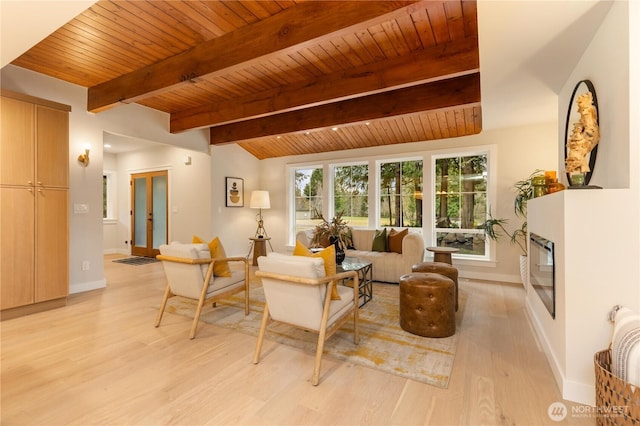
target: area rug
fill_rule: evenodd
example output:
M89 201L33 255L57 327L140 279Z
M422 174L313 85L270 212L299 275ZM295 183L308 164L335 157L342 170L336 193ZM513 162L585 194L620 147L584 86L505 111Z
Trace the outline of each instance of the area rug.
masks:
M149 257L128 257L130 258L117 259L113 260L113 262L136 266L149 264L152 263L158 262L159 261L155 258Z
M372 368L403 377L443 388L447 388L453 365L459 334L446 338L427 338L411 334L399 327L398 286L394 285L374 283L373 299L360 308L360 345L353 344L353 321L347 323L326 342L324 348L324 356L332 356L356 364ZM264 294L261 286L252 283L250 310L249 316L244 316L244 297L243 293L218 303L216 308L206 308L201 315L201 321L255 336L258 335L264 304ZM264 338L315 353L317 334L303 331L288 325L272 322L267 328ZM166 311L193 318L196 301L175 297L169 300ZM455 317L459 325L463 312L463 303Z

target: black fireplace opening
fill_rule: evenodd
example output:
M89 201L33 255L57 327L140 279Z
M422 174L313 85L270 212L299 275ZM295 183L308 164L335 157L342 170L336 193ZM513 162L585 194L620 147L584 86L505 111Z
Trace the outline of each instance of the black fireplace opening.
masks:
M534 233L530 233L529 269L530 281L531 285L538 295L553 319L555 319L555 273L554 242Z

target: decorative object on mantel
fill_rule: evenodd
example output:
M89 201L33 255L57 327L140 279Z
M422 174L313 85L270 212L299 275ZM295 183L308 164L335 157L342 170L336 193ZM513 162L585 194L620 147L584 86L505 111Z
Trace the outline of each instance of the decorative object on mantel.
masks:
M558 182L557 177L556 171L545 171L546 191L547 194L558 192L565 189L565 187L562 183Z
M546 179L544 175L536 175L531 178L531 184L533 187L533 196L534 198L543 196L547 194L547 186Z
M600 139L598 105L595 89L590 80L580 80L573 90L569 104L565 129L565 168L571 189L596 188L600 187L588 185L595 166L598 144ZM577 106L577 110L573 111L574 100ZM569 124L574 124L570 133Z
M566 189L562 183L559 183L556 177L556 171L545 171L544 174L536 174L531 176L530 178L533 189L533 197L539 197Z

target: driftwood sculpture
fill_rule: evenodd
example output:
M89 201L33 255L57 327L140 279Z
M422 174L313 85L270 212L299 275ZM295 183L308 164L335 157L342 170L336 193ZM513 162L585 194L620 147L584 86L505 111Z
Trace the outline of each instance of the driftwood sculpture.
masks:
M566 173L574 173L578 172L585 173L590 171L587 157L599 141L600 136L597 118L597 112L593 104L593 97L591 92L586 92L577 98L578 111L580 115L580 120L574 124L572 133L567 144L567 156L565 160Z

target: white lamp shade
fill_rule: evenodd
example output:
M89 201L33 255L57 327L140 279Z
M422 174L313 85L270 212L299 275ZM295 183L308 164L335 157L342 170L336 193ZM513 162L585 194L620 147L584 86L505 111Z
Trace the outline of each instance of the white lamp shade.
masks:
M261 209L270 209L270 200L268 191L261 190L252 191L250 202L250 208Z

